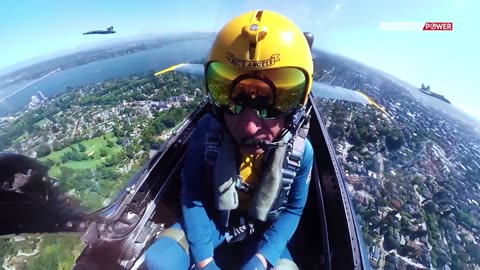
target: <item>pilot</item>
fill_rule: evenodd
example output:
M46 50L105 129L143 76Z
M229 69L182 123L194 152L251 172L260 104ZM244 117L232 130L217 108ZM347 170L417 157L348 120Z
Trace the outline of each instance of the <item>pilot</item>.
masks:
M245 13L229 21L217 34L205 65L205 77L208 96L213 108L213 113L208 114L199 120L190 140L181 177L182 184L181 203L183 216L180 221L164 231L145 253L146 266L150 269L219 269L220 259L213 256L216 248L223 245L240 260L236 265L232 259L227 267L242 270L265 269L298 269L288 249L287 244L296 230L306 202L313 159L313 149L307 137L308 129L308 115L306 105L313 77L313 62L310 46L303 32L289 19L272 11L260 10Z

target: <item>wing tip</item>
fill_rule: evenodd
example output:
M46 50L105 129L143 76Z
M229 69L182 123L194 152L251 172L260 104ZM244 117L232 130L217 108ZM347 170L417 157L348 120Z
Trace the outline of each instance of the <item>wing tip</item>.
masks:
M182 63L174 65L173 65L169 67L154 73L154 76L158 76L162 74L166 73L170 71L172 71L176 69L185 65L188 65L188 63Z
M354 90L357 92L365 98L367 99L370 104L382 112L389 117L391 117L390 116L386 110L375 102L373 99L364 93L360 91Z

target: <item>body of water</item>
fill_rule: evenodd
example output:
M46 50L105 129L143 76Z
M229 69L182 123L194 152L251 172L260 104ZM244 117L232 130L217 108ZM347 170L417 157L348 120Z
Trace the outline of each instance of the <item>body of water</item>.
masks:
M31 96L41 91L48 97L63 92L69 87L76 87L100 82L111 79L140 73L155 72L173 65L177 64L201 59L207 55L209 47L212 41L209 39L195 39L187 41L175 41L167 44L162 47L135 53L102 60L60 71L52 74L28 86L29 82L23 82L0 89L0 100L5 100L0 103L0 117L22 110L26 107L31 100ZM424 94L419 91L413 86L388 74L384 74L398 84L406 89L420 102L427 106L438 109L449 115L469 124L475 128L480 130L480 122L476 119L474 119L455 106ZM23 88L24 89L6 99L6 97Z
M176 64L190 61L199 60L207 55L211 41L207 39L197 39L199 40L180 41L172 42L167 44L162 47L131 54L116 57L98 61L78 66L57 72L31 85L0 103L0 116L4 116L15 112L27 106L31 100L31 96L40 91L47 97L63 92L69 87L76 87L100 82L111 79L140 73L155 72ZM21 88L29 84L29 82L23 82L0 89L0 100Z

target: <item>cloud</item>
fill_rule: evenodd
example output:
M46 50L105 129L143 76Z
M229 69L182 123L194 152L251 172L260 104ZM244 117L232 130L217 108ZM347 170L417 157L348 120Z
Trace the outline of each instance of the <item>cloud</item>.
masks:
M338 12L341 8L342 7L341 4L337 3L334 9L334 12Z
M337 13L341 11L343 7L342 3L336 3L333 9L329 11L327 10L324 11L323 14L318 14L321 15L326 14L323 16L316 16L319 18L314 19L314 20L313 24L318 26L321 25L328 25L334 18Z
M329 14L330 17L332 17L336 15L342 8L342 4L338 3L337 3L334 8Z

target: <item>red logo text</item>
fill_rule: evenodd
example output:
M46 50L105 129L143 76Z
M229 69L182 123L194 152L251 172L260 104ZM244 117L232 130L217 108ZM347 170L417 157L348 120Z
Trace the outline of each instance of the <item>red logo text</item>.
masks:
M426 22L423 27L423 31L452 31L453 29L453 22Z

